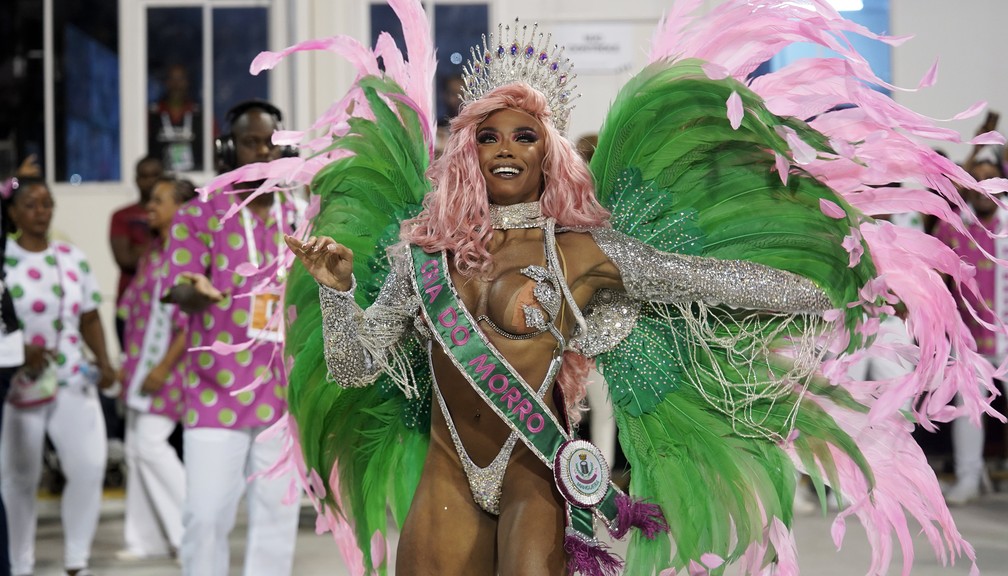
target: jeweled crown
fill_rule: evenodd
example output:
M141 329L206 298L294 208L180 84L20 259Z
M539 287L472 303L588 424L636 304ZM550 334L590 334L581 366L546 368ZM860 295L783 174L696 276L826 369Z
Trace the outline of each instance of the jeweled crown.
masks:
M566 133L572 104L579 95L574 93L576 75L573 70L569 59L563 57L564 48L555 44L550 44L551 36L539 32L537 23L532 25L531 30L516 19L513 25L499 24L496 39L492 32L489 39L483 34L482 46L476 45L471 50L471 59L464 68L463 77L465 85L461 93L464 105L479 99L498 87L517 82L527 83L546 97L552 114L552 123L562 133Z

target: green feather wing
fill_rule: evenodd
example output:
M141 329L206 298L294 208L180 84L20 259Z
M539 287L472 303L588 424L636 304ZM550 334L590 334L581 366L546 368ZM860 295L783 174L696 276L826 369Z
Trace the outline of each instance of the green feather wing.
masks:
M320 508L336 517L353 518L352 526L368 572L385 572L386 566L375 566L370 554L372 536L377 532L386 535L389 511L399 527L404 520L420 477L429 437L430 376L426 372L415 374L420 397L407 399L386 375L366 388L343 388L327 380L317 285L300 264L295 264L288 281L285 301L297 309L297 317L287 326L286 353L293 360L288 395L289 409L297 425L298 435L307 470L326 481L335 468L341 492L333 495L331 488L314 495ZM312 234L330 236L354 251L354 273L358 286L355 296L362 308L374 300L390 268L384 251L398 240L398 222L417 214L429 184L424 175L430 158L417 112L394 98L403 91L391 81L366 77L360 82L375 119L351 118L349 133L335 140L327 152L341 150L351 153L320 170L312 184L312 193L319 196L320 209L312 224ZM403 343L403 350L412 365L423 365L425 351L413 340Z
M825 290L834 303L856 302L858 291L875 273L869 258L863 258L852 270L847 253L839 247L853 224L850 220L829 218L820 211L820 200L833 202L851 214L858 213L829 188L794 167L786 185L774 171L775 153L791 157L786 139L778 133L786 128L794 130L803 141L817 150L829 151L824 137L798 120L779 118L768 112L758 96L736 80L708 80L698 61L685 61L670 65L660 62L649 66L633 78L618 95L606 117L590 167L595 178L600 202L609 207L625 170L636 169L644 181L670 193L668 212L694 212L703 255L726 259L744 259L801 274ZM740 127L734 131L727 120L726 103L733 92L740 95L745 111ZM856 307L846 311L848 327L853 327L863 312Z
M765 541L763 512L791 524L796 469L780 445L793 429L799 436L791 445L821 491L824 480L836 481L831 448L849 455L870 480L870 468L852 439L810 397L826 399L854 410L865 410L842 390L827 384L798 362L774 351L813 341L821 327L815 318L732 310L695 303L691 306L644 305L634 331L619 346L597 358L609 385L622 446L631 464L631 494L660 503L670 524L671 539L649 541L635 534L627 561L628 574L652 574L670 565L681 568L710 551L729 561L740 557L751 543ZM816 150L828 152L826 139L800 121L772 116L757 96L736 80L710 80L696 61L653 64L632 79L620 93L605 120L591 165L601 203L612 211L612 227L663 250L726 259L743 259L792 272L813 280L845 314L847 328L855 327L864 312L857 306L846 308L874 273L869 257L852 268L842 244L855 221L827 217L819 207L823 199L856 214L835 192L793 166L785 184L774 170L777 155L791 157L785 133L791 131ZM726 103L733 92L741 97L745 112L738 130L729 125Z

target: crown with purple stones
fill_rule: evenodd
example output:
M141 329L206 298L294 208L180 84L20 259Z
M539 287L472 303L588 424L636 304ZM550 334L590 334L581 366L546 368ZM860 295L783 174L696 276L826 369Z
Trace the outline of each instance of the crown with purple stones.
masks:
M573 93L575 76L569 59L563 57L563 47L550 43L551 37L538 31L538 23L531 26L519 25L517 18L512 26L499 24L496 38L492 32L489 39L483 34L482 45L471 48L471 58L464 69L463 78L465 85L461 93L464 105L477 100L498 87L517 82L527 83L545 96L552 114L551 119L558 131L566 134L572 103L580 94Z

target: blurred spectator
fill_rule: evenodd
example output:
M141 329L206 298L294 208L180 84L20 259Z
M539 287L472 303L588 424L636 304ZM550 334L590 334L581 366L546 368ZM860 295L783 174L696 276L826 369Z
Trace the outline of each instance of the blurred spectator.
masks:
M150 106L148 114L148 153L160 159L167 171L174 173L203 170L203 117L199 103L191 97L188 70L180 64L169 65L165 72L163 93L157 101Z
M154 184L165 173L160 158L148 155L138 161L136 165L135 183L139 192L139 199L134 203L117 209L112 215L109 233L109 242L119 273L116 304L118 305L126 288L135 274L141 256L146 253L151 239L151 232L147 219L146 205L149 201ZM116 322L116 330L120 345L123 345L123 322L117 317Z
M6 241L10 225L7 218L0 216L0 431L2 427L5 402L12 376L24 365L25 342L23 333L16 313L12 296L7 286L6 265ZM18 168L14 177L0 183L0 210L6 210L6 202L13 194L16 178L41 177L41 171L34 155L29 155ZM11 576L7 517L3 499L0 492L0 576Z
M439 118L438 125L447 125L450 120L459 114L463 101L462 94L465 84L461 74L453 74L442 77L440 88L440 101L443 107L443 113Z
M119 310L125 321L125 356L121 377L127 409L126 459L128 468L124 530L125 549L116 554L120 560L137 560L174 554L180 549L183 529L182 510L185 495L185 474L182 463L169 441L184 408L182 397L183 372L181 360L187 348L183 321L175 306L160 302L167 254L164 250L174 215L183 204L196 196L192 183L163 178L155 183L147 207L149 223L156 236L148 251L140 260L137 273L123 295Z
M1007 313L1008 287L996 273L996 267L981 250L1001 258L1008 258L1008 240L991 238L984 228L1000 233L1005 232L1006 215L989 196L974 190L964 190L964 197L972 210L972 214L962 214L969 236L963 235L945 222L940 222L934 232L935 236L951 247L962 260L976 267L975 279L979 289L980 299L968 292L963 295L965 302L960 302L960 313L976 341L977 351L987 357L995 366L1004 360L1007 343L1004 335L990 331L972 316L969 306L985 321L994 322L994 313L1004 321ZM977 498L983 486L989 484L983 457L984 445L984 429L963 418L958 418L952 422L952 436L956 481L944 494L949 505L961 505ZM967 162L969 172L978 181L1003 176L998 157L985 158L986 150L974 150Z
M109 231L109 242L119 273L116 296L116 308L120 305L123 294L136 272L140 258L148 249L151 237L145 206L149 199L154 184L164 173L161 160L153 156L145 156L137 162L135 170L135 182L140 195L137 202L118 209L112 214ZM125 424L122 407L117 398L102 395L100 400L106 424L106 431L109 442L110 463L121 464L124 450ZM124 351L124 321L117 314L114 319L119 348ZM117 474L109 474L107 481L112 486L121 487L122 473L117 468Z
M0 468L4 473L0 482L10 524L10 545L13 574L32 574L35 559L34 544L37 522L36 493L41 475L43 444L47 434L54 445L67 481L62 497L62 519L64 530L64 565L69 576L86 574L94 534L98 523L107 446L96 384L104 389L112 384L116 376L109 362L98 309L101 294L84 254L69 244L47 239L55 205L46 182L30 178L21 180L2 201L3 216L15 234L6 240L7 281L25 334L25 364L13 377L0 438ZM84 359L84 344L94 353L96 367Z
M448 138L450 121L457 115L462 105L462 91L464 87L464 80L460 74L452 74L441 78L439 90L439 101L443 110L437 121L437 130L435 136L435 157L439 157Z
M274 294L237 297L250 291L255 281L234 272L244 265L269 270L284 249L282 235L293 231L295 212L281 192L256 197L229 219L226 214L249 196L248 192L214 190L205 202L190 202L176 215L165 251L171 255L165 285L173 288L166 297L190 314L187 326L190 346L233 345L255 339L251 347L239 347L228 353L192 349L186 355L184 455L186 463L186 497L181 555L184 573L205 576L227 576L230 556L229 534L232 530L241 496L246 490L249 522L244 567L245 576L285 576L291 573L300 503L291 490L293 478L290 474L261 475L280 458L283 448L281 437L256 439L260 433L279 419L286 409L286 381L282 366L272 361L279 352L278 334L265 328L265 320L280 302ZM218 164L224 171L277 158L285 152L272 143L272 135L281 125L280 111L264 101L247 101L233 107L226 116L230 132L217 139ZM242 188L250 191L258 185L250 182Z

